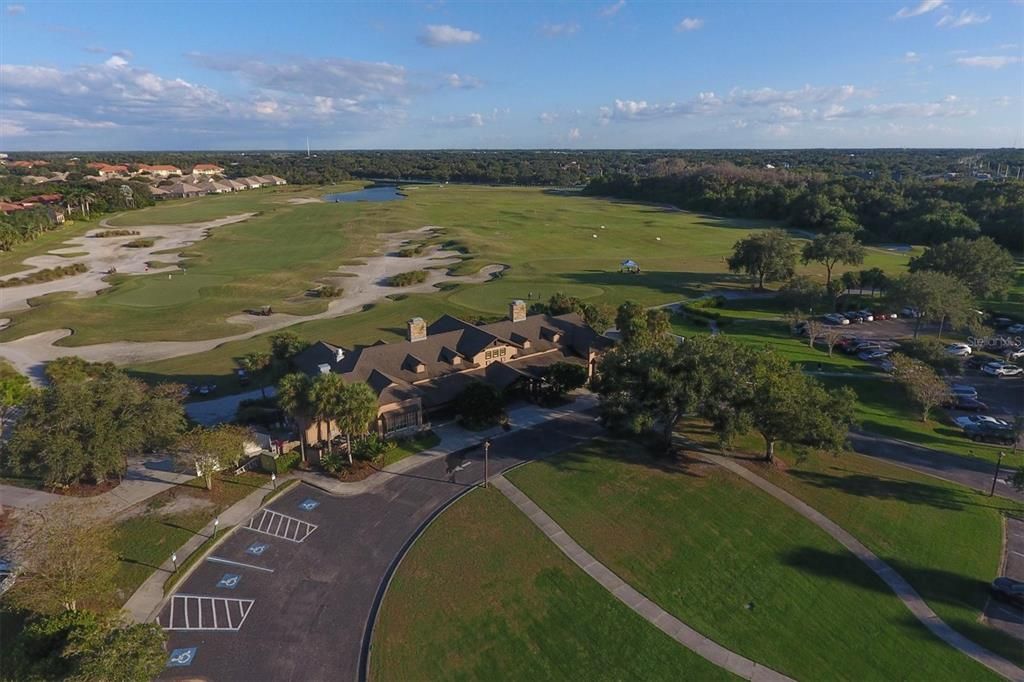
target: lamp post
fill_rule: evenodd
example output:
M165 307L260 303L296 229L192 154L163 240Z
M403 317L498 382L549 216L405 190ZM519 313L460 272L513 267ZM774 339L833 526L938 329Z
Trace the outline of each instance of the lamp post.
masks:
M488 476L489 466L488 468L489 460L489 450L491 443L489 438L484 441L483 445L484 451L484 472L483 487L486 489L488 486L488 482L489 474Z
M990 497L993 496L1000 471L1000 467L1002 460L1005 456L1005 452L1000 451L997 459L995 472L993 478L992 485L990 491Z
M272 473L271 477L272 485L273 488L276 489L276 473Z
M219 525L219 516L214 518L214 522L213 539L216 539L218 527Z
M176 572L177 570L177 560L176 553L172 552L171 558L173 566L173 571Z

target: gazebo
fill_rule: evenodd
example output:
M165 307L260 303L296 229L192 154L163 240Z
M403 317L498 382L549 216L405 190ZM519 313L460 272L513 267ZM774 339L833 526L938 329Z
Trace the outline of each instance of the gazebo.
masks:
M620 264L620 272L625 272L635 274L640 272L640 267L635 261L631 259L627 259Z

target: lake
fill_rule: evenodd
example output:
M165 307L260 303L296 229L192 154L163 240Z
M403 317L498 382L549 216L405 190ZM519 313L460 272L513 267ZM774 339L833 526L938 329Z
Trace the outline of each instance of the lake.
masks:
M398 187L393 185L383 185L370 187L357 191L327 194L323 197L323 201L336 203L365 201L370 202L382 202L396 200L406 198L400 192Z

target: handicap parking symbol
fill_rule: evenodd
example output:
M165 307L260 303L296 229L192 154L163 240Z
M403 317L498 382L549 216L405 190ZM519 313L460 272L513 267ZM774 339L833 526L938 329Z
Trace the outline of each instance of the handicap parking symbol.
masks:
M311 511L318 507L320 502L311 498L308 498L299 504L300 509L307 511Z
M167 665L169 667L182 667L191 665L197 651L197 647L184 648L174 649L171 653Z
M237 574L225 573L215 586L219 588L235 589L240 582L241 576Z
M246 551L247 554L255 556L261 556L269 546L267 543L255 542L249 546Z

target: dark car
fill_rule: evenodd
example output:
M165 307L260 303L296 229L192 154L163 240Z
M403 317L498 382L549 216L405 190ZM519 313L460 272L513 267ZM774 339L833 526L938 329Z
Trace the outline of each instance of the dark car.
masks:
M997 599L1011 603L1024 608L1024 582L1003 576L997 578L991 583L990 590L993 596Z
M959 396L954 396L951 402L954 409L967 411L984 412L988 411L988 406L980 400L964 395Z
M963 428L965 435L971 440L977 442L988 442L1008 445L1012 445L1015 440L1015 434L1013 428L989 422L972 422Z

